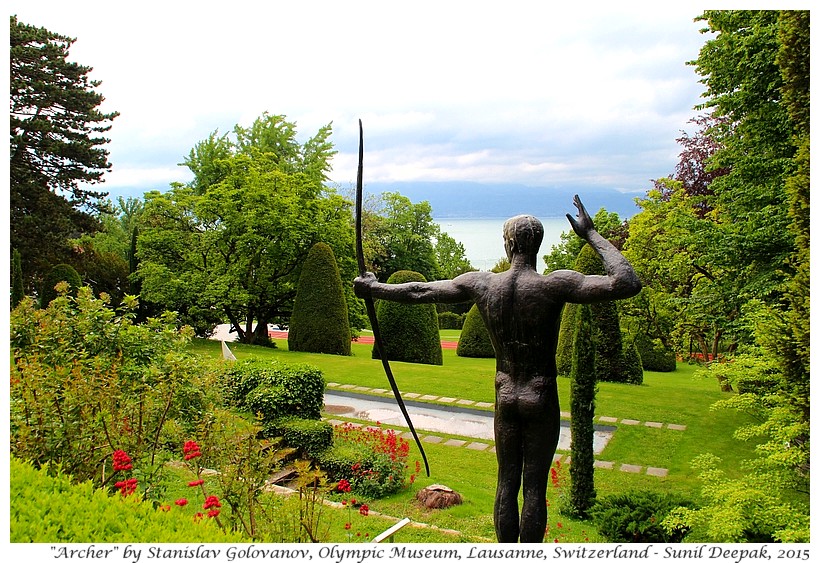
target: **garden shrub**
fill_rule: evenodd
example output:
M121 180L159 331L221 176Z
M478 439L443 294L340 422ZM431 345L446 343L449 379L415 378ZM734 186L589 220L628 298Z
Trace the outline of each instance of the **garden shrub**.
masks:
M227 398L236 406L261 415L263 422L275 420L285 416L294 416L310 419L319 419L324 402L325 381L322 373L318 368L305 364L286 364L276 361L264 361L253 359L232 362L225 368L223 384Z
M397 435L395 431L374 427L363 428L349 424L343 424L334 429L334 445L320 454L316 461L332 480L347 482L354 493L369 498L378 498L395 493L414 481L420 470L420 463L416 460L414 472L409 469L409 443Z
M556 366L558 376L565 377L571 377L574 335L576 329L578 314L580 307L576 304L568 304L564 306L562 313L557 346L556 351Z
M289 326L288 341L289 350L296 351L342 355L351 355L351 333L348 316L348 310L336 258L329 245L319 242L311 248L303 265L298 284L297 291Z
M12 456L10 462L10 541L16 543L38 542L59 544L70 543L102 543L119 542L159 544L166 543L211 543L215 541L233 543L247 541L242 535L235 532L221 531L211 519L196 520L174 507L166 511L156 509L151 502L139 502L134 496L110 495L106 490L97 488L92 482L73 483L71 478L61 471L52 470L53 476L45 469L37 469L29 462L24 462Z
M145 458L145 466L153 466L163 440L163 428L170 420L177 420L183 428L194 428L216 398L208 395L214 387L206 362L184 351L191 335L190 329L177 329L174 315L170 313L139 325L133 323L136 298L127 299L118 314L103 301L94 297L88 287L79 288L76 298L67 295L68 284L62 283L60 295L45 308L36 309L32 299L26 297L10 316L10 336L13 361L10 390L10 451L22 460L31 460L36 467L61 464L65 472L78 480L101 479L101 475L110 473L111 459L104 454L115 449L128 450L135 459Z
M47 307L50 302L59 295L55 287L59 282L67 282L69 287L68 292L69 295L76 296L78 290L83 284L81 277L73 266L66 264L57 264L50 269L44 277L40 293L40 307Z
M11 307L12 309L20 303L25 295L20 251L15 248L12 254L12 258L11 279L12 283L11 288Z
M431 303L423 304L404 304L380 299L377 303L377 318L385 348L384 353L388 360L425 364L442 365L443 361L438 321L435 305ZM401 269L390 276L386 283L397 284L411 282L426 282L424 276L419 273ZM375 360L380 358L379 351L374 345L372 356Z
M623 338L624 347L623 348L623 361L622 366L623 382L628 384L639 385L643 384L643 370L642 359L634 342L628 339L628 336L624 333Z
M476 305L474 304L469 311L465 320L463 329L457 345L456 354L461 357L495 358L495 351L491 342L489 333Z
M643 369L651 371L664 372L671 372L676 370L676 356L674 351L665 347L659 339L653 339L642 332L635 336L634 341L642 361Z
M462 330L465 320L465 316L451 311L438 312L439 328L442 329Z
M692 502L680 496L643 490L638 490L604 497L591 509L590 514L599 531L610 543L681 543L689 530L683 527L669 532L660 524L676 508L693 506Z
M285 446L294 448L311 458L315 457L332 445L333 441L333 426L326 421L288 416L265 423L264 432L267 437L282 437Z

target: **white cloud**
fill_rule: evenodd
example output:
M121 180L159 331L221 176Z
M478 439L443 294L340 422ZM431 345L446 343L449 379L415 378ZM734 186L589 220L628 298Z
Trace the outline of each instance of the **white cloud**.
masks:
M110 133L113 171L107 178L106 187L135 182L166 185L188 171L177 166L194 144L215 129L226 132L236 123L248 124L265 111L286 115L305 137L332 120L337 151L331 178L342 185L355 181L358 118L365 122L366 175L371 181L432 180L508 181L539 185L571 180L604 182L617 188L670 172L675 160L674 140L691 115L701 89L692 70L683 63L696 57L703 40L692 21L701 8L678 3L674 7L620 3L615 9L577 4L560 7L537 1L473 2L420 0L411 4L317 1L262 3L236 0L230 4L146 2L126 8L107 2L70 3L39 0L12 0L10 10L25 22L78 38L71 58L94 67L93 77L103 81L99 89L107 98L105 109L121 111Z

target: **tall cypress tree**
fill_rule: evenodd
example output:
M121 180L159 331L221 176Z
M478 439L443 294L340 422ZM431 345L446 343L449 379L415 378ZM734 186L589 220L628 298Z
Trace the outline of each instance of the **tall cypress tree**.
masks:
M595 399L597 382L595 365L596 357L591 307L583 304L578 311L579 322L573 340L571 396L571 455L570 474L571 478L570 507L572 514L581 518L587 517L589 509L593 506L596 496L594 481L594 453L593 448Z
M25 295L23 284L22 269L20 253L17 249L14 249L12 257L12 270L11 299L11 309L15 308L24 297Z

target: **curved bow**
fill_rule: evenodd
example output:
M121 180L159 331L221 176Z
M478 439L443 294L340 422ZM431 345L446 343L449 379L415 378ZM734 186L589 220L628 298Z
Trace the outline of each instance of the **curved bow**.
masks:
M389 364L386 354L378 323L374 302L371 296L363 297L373 332L375 345L379 353L385 373L397 403L419 449L423 459L427 476L430 477L430 470L427 458L424 450L410 418ZM359 121L359 146L356 200L356 247L359 275L364 275L366 269L363 250L362 233L363 170L363 131L361 119Z

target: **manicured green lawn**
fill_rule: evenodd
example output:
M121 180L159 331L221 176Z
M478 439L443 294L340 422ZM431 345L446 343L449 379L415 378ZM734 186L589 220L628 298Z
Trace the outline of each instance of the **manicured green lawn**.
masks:
M600 495L639 489L676 492L695 497L699 489L699 482L690 466L692 459L702 453L713 453L724 460L724 468L730 476L742 475L741 460L753 457L753 445L737 441L731 436L737 427L751 420L734 411L710 411L710 405L725 397L714 380L695 377L695 366L679 364L678 370L671 373L646 372L643 386L599 383L595 415L641 421L637 427L619 423L610 442L598 458L606 461L669 469L669 475L663 478L603 469L595 471L596 487ZM425 443L432 473L430 479L422 474L408 491L371 503L373 510L457 530L474 538L493 539L492 509L495 487L496 459L492 453ZM444 349L444 365L438 366L390 362L401 391L467 399L492 403L494 399L494 360L457 357L454 350ZM380 361L371 359L371 345L354 343L350 357L288 352L286 340L276 340L277 348L264 348L233 343L229 346L238 359L254 357L312 364L320 368L329 382L376 388L388 388ZM431 483L442 483L460 492L466 499L464 505L443 511L424 512L409 501L418 489ZM552 508L550 514L550 538L562 541L603 541L590 524L565 518ZM190 345L193 350L204 355L220 357L220 342L197 340ZM559 394L563 411L569 411L570 380L559 377ZM684 431L646 427L643 422L673 423L687 426ZM550 487L551 506L557 506L557 491ZM457 331L446 331L445 338L457 338ZM560 529L552 525L562 522Z

